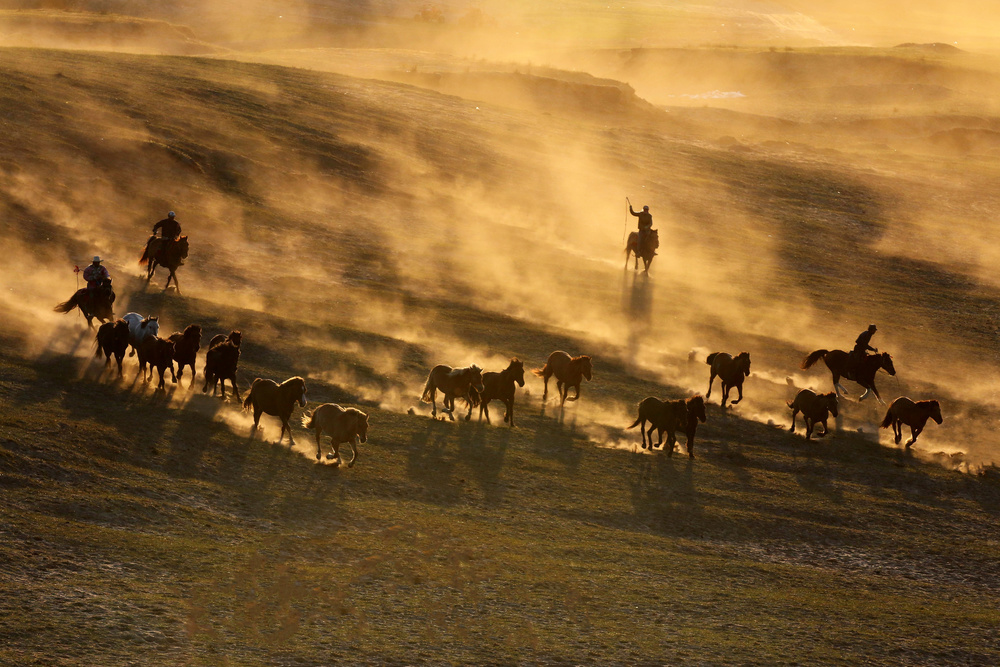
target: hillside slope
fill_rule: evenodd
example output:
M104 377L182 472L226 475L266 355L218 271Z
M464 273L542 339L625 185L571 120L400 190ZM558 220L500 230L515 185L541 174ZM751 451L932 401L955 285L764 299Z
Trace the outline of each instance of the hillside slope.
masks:
M974 267L889 249L887 242L926 227L898 212L920 209L925 185L962 160L920 176L926 162L882 155L856 167L852 145L831 156L819 147L770 146L775 120L729 119L747 132L733 145L703 116L664 111L610 122L606 108L559 114L469 100L411 86L275 66L198 58L127 56L13 49L1 51L0 235L6 247L0 368L0 487L3 491L3 662L323 664L334 662L659 662L702 664L995 663L1000 494L991 441L974 419L995 419L988 378L970 383L967 363L984 355L994 366L996 296ZM369 411L373 428L354 469L314 464L310 433L295 425L296 448L277 447L274 418L255 437L239 407L176 384L158 392L143 386L130 359L124 382L114 382L92 356L92 335L77 318L50 312L75 286L72 268L97 252L107 259L120 293L117 309L159 315L165 334L197 321L207 336L242 329L241 389L255 377L305 376L312 405L333 400ZM913 453L877 442L878 407L845 401L840 431L821 442L786 433L790 385L829 388L829 375L797 371L799 359L815 347L847 344L872 316L904 377L878 379L885 395L931 392L946 401L944 425L931 424ZM518 428L431 421L417 399L428 369L438 362L500 370L515 354L533 369L555 348L595 355L595 377L563 412L539 401L541 382L532 376L518 398ZM745 348L755 355L745 403L723 413L714 402L696 443L696 460L637 451L633 406L646 395L680 397L705 388L704 351ZM193 244L178 294L137 280L135 262L151 223L174 208ZM665 242L648 280L620 271L621 190L650 201ZM936 189L938 215L971 202L987 210L992 196L959 176L989 179L992 164L968 166ZM866 263L864 276L844 256Z

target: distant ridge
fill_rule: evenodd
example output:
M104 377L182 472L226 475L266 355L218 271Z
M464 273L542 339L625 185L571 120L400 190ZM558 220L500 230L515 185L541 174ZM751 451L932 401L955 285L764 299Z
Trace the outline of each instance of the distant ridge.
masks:
M923 50L937 52L951 52L956 53L963 52L963 50L951 44L938 42L932 43L905 43L897 45L895 48L902 48L918 50Z

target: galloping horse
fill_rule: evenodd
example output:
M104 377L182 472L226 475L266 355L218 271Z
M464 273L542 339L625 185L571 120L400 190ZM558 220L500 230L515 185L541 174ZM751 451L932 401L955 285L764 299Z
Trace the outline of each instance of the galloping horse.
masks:
M189 250L188 236L181 236L178 240L168 239L160 239L154 236L149 239L139 260L139 266L147 265L147 284L151 279L157 266L162 265L169 269L169 275L164 290L168 288L172 279L178 292L180 294L178 281L175 272L177 268L183 264L183 260L187 258Z
M885 404L881 398L875 385L875 375L880 368L885 370L890 375L894 376L896 372L890 355L885 352L873 355L867 355L861 358L855 368L851 365L849 353L842 350L830 350L820 349L809 354L803 361L801 365L801 369L808 369L821 358L830 370L832 374L834 387L838 396L849 393L838 383L841 377L855 382L866 389L865 393L859 398L859 402L867 398L869 393L873 393L880 404Z
M705 398L710 398L713 382L716 376L721 379L723 395L721 405L724 409L729 396L730 390L734 387L738 389L738 400L732 401L731 405L736 405L742 400L743 396L742 388L745 377L749 377L751 364L749 352L743 352L735 357L727 353L718 352L708 355L706 362L711 367L709 388Z
M907 397L899 397L890 405L883 421L880 426L885 429L892 425L895 444L899 444L902 437L902 425L905 424L911 427L911 439L906 443L905 447L910 449L925 426L928 419L932 419L940 425L943 421L939 402L937 400L913 401Z
M118 368L118 377L123 378L122 362L129 344L129 330L128 323L121 318L115 321L102 324L95 337L97 348L94 356L99 358L103 352L106 357L105 367L110 366L112 354L115 358Z
M828 432L828 416L839 417L837 395L833 392L825 394L819 394L807 389L802 389L793 400L786 403L792 411L792 423L789 431L794 432L797 413L801 412L805 423L807 440L811 439L811 435L816 424L821 423L824 429L823 433L816 435L823 438Z
M510 427L514 427L514 409L515 383L519 386L524 387L524 371L523 364L518 358L512 358L507 368L500 372L487 372L483 374L483 391L478 398L480 409L480 421L484 413L489 424L490 421L488 406L493 399L502 401L506 407L504 418L504 422L509 423Z
M143 318L139 313L131 312L123 316L129 327L129 343L132 347L132 351L129 354L130 357L135 355L140 345L145 338L158 335L159 327L158 316L150 316Z
M557 380L557 389L561 395L561 408L567 400L572 401L578 400L580 393L580 386L584 377L589 381L592 379L592 358L587 355L572 357L564 351L556 351L551 353L544 367L531 371L537 376L544 379L543 404L547 397L547 384L550 377L554 374ZM576 393L574 397L567 399L569 387L575 387Z
M278 445L282 440L287 429L290 445L294 445L291 429L288 422L297 401L302 408L307 404L306 387L304 381L301 377L296 376L288 379L279 385L270 379L255 379L243 404L243 411L249 411L252 407L254 415L254 430L258 429L261 413L277 416L282 422L282 428L279 436Z
M650 450L663 444L663 432L666 431L668 435L667 446L663 448L671 457L676 441L676 431L687 434L687 449L690 459L694 458L693 445L698 422L707 422L704 399L698 395L685 400L663 401L654 397L648 397L639 404L637 419L627 428L631 429L639 424L642 435L642 448L647 449L646 437L648 432L648 446ZM658 432L658 443L652 444L652 433L655 428ZM646 426L647 420L650 424L647 433Z
M343 443L350 444L352 451L352 458L348 463L349 468L353 466L357 458L357 448L355 443L359 440L362 444L367 441L368 419L367 414L355 408L343 408L337 404L327 403L319 406L310 414L305 415L303 419L303 426L310 429L315 428L317 445L316 458L318 462L321 457L321 437L324 432L330 437L333 453L326 456L328 460L336 459L338 467L340 463L339 445Z
M96 318L103 323L114 321L113 304L115 298L110 286L110 281L104 281L108 284L98 289L91 290L86 288L78 289L70 299L54 307L54 312L67 313L78 307L86 319L89 327L93 328L92 320Z
M463 368L453 368L444 364L433 367L429 375L420 401L432 403L432 417L436 419L436 393L439 389L443 395L444 412L448 415L450 420L454 421L453 415L455 398L461 398L465 399L469 407L465 420L470 421L472 408L478 405L478 397L484 390L482 374L482 369L475 365Z
M634 254L635 258L635 263L634 270L637 270L640 256L644 263L644 272L648 273L649 268L659 246L658 231L654 229L650 229L648 234L644 248L639 249L639 236L638 232L631 232L628 238L626 249L626 260L625 267L626 271L630 255Z
M190 366L192 375L189 388L194 387L196 372L195 365L202 335L201 325L191 324L182 332L174 332L167 339L174 344L174 359L177 363L177 374L178 380L182 379L184 366Z

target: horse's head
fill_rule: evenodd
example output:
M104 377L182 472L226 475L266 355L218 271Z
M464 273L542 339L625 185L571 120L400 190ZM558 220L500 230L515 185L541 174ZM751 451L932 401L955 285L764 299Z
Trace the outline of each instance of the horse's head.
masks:
M704 400L702 396L696 395L686 401L686 407L689 420L692 418L697 418L700 422L705 423L707 419Z
M658 234L658 230L654 229L651 229L648 238L648 242L649 248L654 249L652 250L658 249L659 245Z
M828 410L833 417L838 417L838 402L837 395L834 391L823 395L818 397Z
M934 420L938 425L942 424L943 420L939 402L936 400L927 401L930 407L929 414L930 418Z
M298 397L297 401L303 409L307 403L307 389L304 380L300 377L294 377L291 381L295 388L293 395L299 396Z
M195 324L191 324L184 329L183 336L185 339L194 340L200 342L202 335L202 329L200 325Z
M736 358L739 368L744 375L748 377L750 374L751 365L750 352L741 352Z
M589 381L592 379L592 358L587 355L583 355L577 358L580 360L581 371L583 376Z
M356 422L355 426L360 442L364 443L367 441L368 419L368 415L365 413L355 409L356 415Z
M894 376L896 375L896 371L893 364L891 355L887 352L883 352L880 356L881 358L880 365L889 375Z
M232 330L226 339L231 342L232 342L235 347L240 347L241 343L241 332L236 330Z
M181 236L176 242L179 250L180 256L183 259L187 258L189 250L188 236Z
M520 387L524 387L524 371L523 362L516 357L511 359L510 363L507 370L512 373L515 381Z
M482 377L482 369L474 364L467 369L466 370L466 374L470 382L470 386L480 393L484 393L484 389Z
M145 330L147 335L158 335L159 325L158 316L149 316L142 320L139 325L141 329Z

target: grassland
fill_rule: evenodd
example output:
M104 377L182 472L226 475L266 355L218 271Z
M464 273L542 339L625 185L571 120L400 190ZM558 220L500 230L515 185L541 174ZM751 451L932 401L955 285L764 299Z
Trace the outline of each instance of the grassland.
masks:
M995 443L955 415L995 419L988 379L962 393L971 359L995 366L995 289L982 270L989 256L956 263L913 248L967 210L970 234L992 211L994 163L981 152L926 155L926 133L906 155L872 146L863 133L827 119L764 117L731 110L651 109L637 98L634 115L596 104L543 109L322 72L221 60L13 49L0 52L4 138L1 232L10 257L0 360L1 661L12 664L655 663L682 664L996 664L1000 655L997 601L1000 480L990 463ZM125 309L158 314L168 331L199 321L208 336L237 327L246 335L240 378L306 376L312 401L354 404L371 413L371 436L352 470L313 464L306 431L296 426L297 447L276 446L273 420L255 438L237 407L178 384L155 393L132 378L116 383L91 356L91 336L76 320L47 312L72 285L67 265L98 251L110 259ZM946 424L922 437L919 455L880 443L871 435L876 409L846 403L843 429L823 442L808 442L767 422L784 423L785 378L807 350L854 334L875 317L906 378L885 393L930 392L946 400ZM433 363L497 363L516 354L534 367L557 348L595 353L595 379L563 414L540 404L537 380L518 398L519 428L430 421L415 397ZM680 397L704 386L705 365L685 355L691 347L752 348L756 365L745 405L725 413L712 405L694 459L636 452L636 433L623 431L635 403L646 395ZM603 208L610 192L643 190L655 196L657 220L669 239L648 282L620 276L619 206ZM177 209L195 248L180 275L184 296L140 284L131 265L149 225L168 207ZM977 454L971 474L953 469ZM569 86L580 77L547 72ZM793 133L800 144L771 143Z

